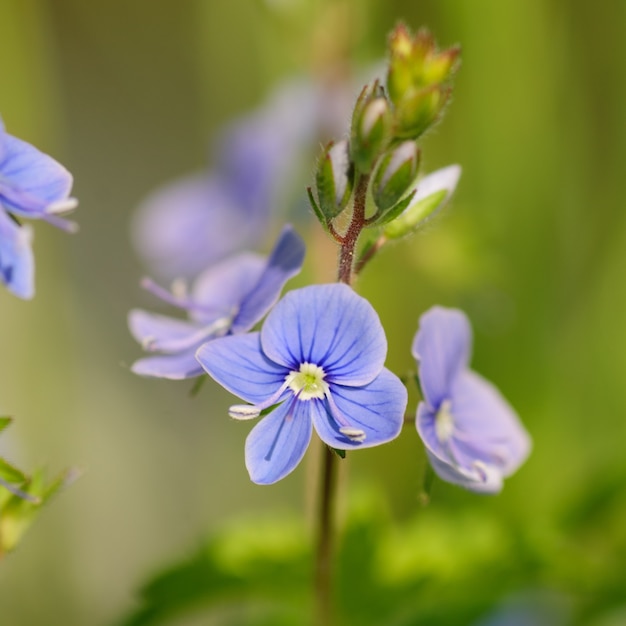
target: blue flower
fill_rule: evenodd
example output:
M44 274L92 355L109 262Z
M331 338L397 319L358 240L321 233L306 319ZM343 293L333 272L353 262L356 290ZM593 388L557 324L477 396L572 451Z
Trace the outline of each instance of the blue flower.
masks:
M140 375L173 379L186 379L204 373L195 358L195 351L205 342L226 335L246 332L256 324L276 302L285 283L300 271L305 253L304 242L290 226L285 226L269 258L250 253L244 253L227 259L208 269L197 278L190 295L175 295L159 287L150 281L145 281L144 286L162 299L188 312L189 320L182 320L138 310L129 313L129 326L132 334L148 352L158 352L163 354L140 359L133 364L132 371Z
M528 456L531 446L530 438L514 411L493 385L468 368L471 348L471 329L465 314L459 310L434 307L420 317L420 326L413 343L412 353L418 362L420 379L424 400L418 406L416 424L435 472L444 480L480 493L496 493L501 490L503 479L516 471Z
M34 270L32 254L30 247L31 231L18 223L18 218L42 219L66 231L74 231L76 225L60 216L76 207L77 201L69 196L72 184L72 176L63 166L28 143L8 134L0 119L0 282L4 283L12 293L23 298L31 298L34 293Z
M406 389L398 378L384 367L387 343L379 318L370 304L344 284L310 286L290 292L270 312L260 332L223 338L203 345L196 354L200 364L218 383L250 404L232 406L229 412L234 419L256 418L266 409L278 405L256 425L247 438L245 449L246 465L252 480L260 484L272 484L295 469L307 449L314 426L320 438L332 448L347 449L370 447L392 440L401 430L407 399Z

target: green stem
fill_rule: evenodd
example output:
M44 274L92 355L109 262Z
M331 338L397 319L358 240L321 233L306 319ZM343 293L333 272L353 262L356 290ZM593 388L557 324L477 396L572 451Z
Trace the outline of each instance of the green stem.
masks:
M333 523L335 504L336 482L337 468L336 455L329 447L323 445L323 456L321 494L319 516L318 538L316 556L315 589L316 593L316 626L329 626L333 623L332 596L332 572L333 532Z
M332 570L334 518L337 475L337 454L328 447L324 446L322 469L322 476L319 506L319 519L316 558L315 581L316 611L316 625L321 626L330 626L333 622L332 595ZM351 222L346 234L339 238L341 246L338 267L338 281L351 286L353 278L354 255L357 242L365 223L365 204L370 175L359 175L355 191Z

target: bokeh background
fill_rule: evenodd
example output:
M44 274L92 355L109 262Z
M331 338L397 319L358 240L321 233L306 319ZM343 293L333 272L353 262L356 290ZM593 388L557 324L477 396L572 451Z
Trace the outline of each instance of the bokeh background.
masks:
M409 349L419 314L435 303L465 308L476 331L474 367L499 386L517 410L534 438L533 456L497 498L480 498L436 481L428 508L419 502L423 458L412 430L382 449L351 455L350 483L378 486L386 495L392 520L409 524L418 512L428 520L455 519L448 545L437 522L421 540L432 552L415 562L434 578L432 604L449 602L463 585L468 596L478 597L492 583L494 562L504 586L477 610L438 623L517 624L497 611L531 611L530 623L626 624L626 323L626 221L623 166L626 161L626 3L543 0L465 2L461 0L324 0L214 0L164 1L1 0L0 5L0 112L8 130L58 158L74 174L81 232L72 237L36 223L37 296L27 303L0 291L0 411L17 419L2 441L2 453L23 468L48 467L51 475L70 465L82 468L82 478L49 505L16 552L0 562L0 622L8 626L112 624L134 607L136 590L155 570L188 552L213 529L277 509L297 514L311 506L303 466L279 484L265 489L250 483L243 464L243 444L248 428L225 418L229 397L210 382L192 399L189 383L139 379L128 368L141 352L126 329L129 308L155 304L137 285L146 271L133 251L129 231L134 208L155 186L207 166L210 140L225 123L259 105L279 82L294 76L314 79L339 60L355 76L383 58L386 34L400 18L415 28L426 23L442 45L463 44L463 62L445 121L422 142L426 170L460 162L464 174L452 205L422 233L385 251L363 275L358 288L378 309L390 342L388 366L400 373L412 368ZM304 274L290 285L332 279L327 248L306 212L277 207L275 233L288 215L310 243ZM314 145L298 186L309 184L318 146ZM459 553L466 576L457 580Z

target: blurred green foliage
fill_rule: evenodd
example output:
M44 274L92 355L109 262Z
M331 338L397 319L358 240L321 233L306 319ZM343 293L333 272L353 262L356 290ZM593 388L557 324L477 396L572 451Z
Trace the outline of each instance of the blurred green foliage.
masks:
M86 475L45 513L16 552L4 559L0 568L2 623L25 625L55 622L71 625L112 623L135 606L134 592L146 578L217 527L219 537L242 538L226 521L279 509L297 516L310 496L302 487L305 467L269 490L250 485L242 462L246 429L225 419L229 398L210 382L191 400L188 386L133 378L126 367L138 353L124 326L127 309L148 302L136 287L142 272L128 244L127 229L134 205L154 186L204 164L208 140L223 122L259 103L276 82L293 74L317 75L334 60L341 60L341 71L375 62L383 54L386 34L401 17L413 28L426 23L443 47L460 42L463 51L453 99L442 124L421 143L426 172L455 161L464 167L460 186L450 207L420 235L391 247L365 271L357 287L378 309L389 338L389 367L401 374L413 368L409 348L419 314L435 303L464 307L476 328L474 367L501 387L533 435L534 455L496 499L480 498L435 481L428 508L418 508L424 462L416 437L410 430L389 446L348 456L351 485L369 483L384 494L389 513L375 515L365 505L347 518L342 549L356 560L340 560L338 602L346 623L428 624L466 624L483 618L512 599L531 605L552 597L563 623L606 626L624 621L626 544L625 436L626 310L626 230L621 169L626 161L625 3L542 0L466 2L462 0L315 2L307 0L195 0L187 3L59 0L8 0L0 4L0 111L8 130L54 155L74 173L82 231L73 239L36 227L37 298L27 305L0 292L0 411L19 416L12 438L4 437L3 451L20 466L77 464ZM295 549L288 534L284 546L270 543L252 567L254 581L285 566L295 595L280 620L290 625L307 605L307 543ZM195 563L202 574L182 587L202 603L241 583L238 572L229 572L210 538L187 563L168 570L173 577ZM295 282L333 280L332 253L314 226L303 226L310 250L304 275ZM217 623L279 623L272 591L267 604L249 613L218 613ZM311 183L316 148L312 150L310 171L304 173L301 187Z

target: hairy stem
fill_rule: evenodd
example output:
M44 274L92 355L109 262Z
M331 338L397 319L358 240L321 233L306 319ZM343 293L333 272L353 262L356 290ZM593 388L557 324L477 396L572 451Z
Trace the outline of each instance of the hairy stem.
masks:
M367 190L369 182L369 175L360 175L355 189L353 210L351 222L344 236L341 246L339 258L338 281L346 284L351 285L353 277L353 270L355 249L358 239L365 224L365 209Z

